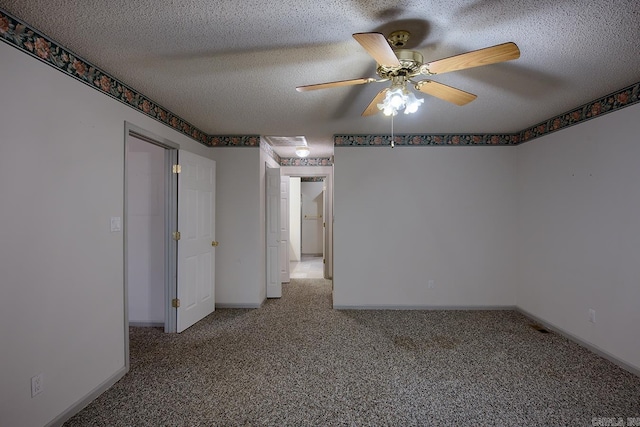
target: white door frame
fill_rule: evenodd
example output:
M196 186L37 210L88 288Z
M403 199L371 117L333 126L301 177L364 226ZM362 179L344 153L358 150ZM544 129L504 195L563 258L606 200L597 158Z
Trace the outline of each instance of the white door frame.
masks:
M280 298L282 295L282 285L280 269L280 246L281 220L280 216L281 198L281 168L272 168L267 165L265 171L265 236L266 286L266 298Z
M129 347L128 266L127 229L126 215L128 211L127 200L128 186L127 165L128 159L127 150L129 138L134 137L158 146L165 149L164 161L165 165L164 185L165 199L165 240L165 282L164 286L165 300L164 305L165 315L164 332L176 332L176 310L171 307L171 301L175 296L177 291L176 276L176 266L177 242L171 238L172 234L177 228L177 176L171 172L172 165L177 163L177 153L180 145L165 138L158 136L131 123L125 121L124 144L124 206L122 226L123 232L124 260L124 325L125 347L125 363L129 370Z
M327 279L333 279L333 221L334 217L333 208L333 166L281 166L281 176L302 177L324 177L327 189L327 199L324 208L323 217L325 224L324 230L325 244L325 260L324 277Z

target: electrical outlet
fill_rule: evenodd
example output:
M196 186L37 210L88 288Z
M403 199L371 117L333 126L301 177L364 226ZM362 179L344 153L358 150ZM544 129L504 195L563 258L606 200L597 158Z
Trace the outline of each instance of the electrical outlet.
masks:
M110 220L110 228L112 232L120 232L121 230L121 217L111 217Z
M428 289L433 289L435 285L435 284L434 280L428 280Z
M595 310L591 308L590 307L588 312L589 314L589 320L591 323L595 323L596 322L595 315Z
M44 387L43 382L43 375L44 374L40 373L35 376L31 378L31 396L34 397L38 394L42 392Z

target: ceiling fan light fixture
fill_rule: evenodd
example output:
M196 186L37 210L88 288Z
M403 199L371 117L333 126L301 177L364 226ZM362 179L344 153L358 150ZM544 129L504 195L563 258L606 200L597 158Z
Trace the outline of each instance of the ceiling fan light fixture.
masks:
M387 94L388 102L391 107L395 110L399 110L403 108L405 104L406 97L401 88L397 88L390 90Z
M400 109L404 108L405 100L404 101L405 96L401 87L394 87L387 91L384 98L383 102L377 105L378 109L382 110L383 114L387 116L395 116Z
M397 111L395 110L390 106L382 106L382 104L378 104L378 108L381 109L381 110L385 116L392 116L397 115Z
M382 111L385 116L393 116L397 115L399 111L404 109L405 114L415 113L424 101L425 100L417 98L414 94L410 92L403 86L395 86L387 92L382 103L376 105Z
M417 112L418 108L424 103L424 99L422 98L417 98L414 93L410 92L406 95L405 104L406 104L404 112L406 114L411 114Z
M296 147L296 148L295 152L298 157L304 158L308 156L309 156L310 152L309 148L305 146L300 146L302 147Z

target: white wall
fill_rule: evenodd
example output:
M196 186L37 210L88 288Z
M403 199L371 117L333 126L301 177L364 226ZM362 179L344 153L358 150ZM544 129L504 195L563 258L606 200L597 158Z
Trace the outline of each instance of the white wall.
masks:
M127 275L129 319L130 324L164 324L165 306L165 192L164 184L165 170L165 148L129 136L127 148L127 244L128 268Z
M290 193L289 197L290 203L290 221L289 254L290 261L300 261L301 257L301 181L300 177L290 177Z
M640 370L640 309L640 265L639 261L640 235L639 217L640 209L640 104L537 139L518 147L518 270L517 303L524 310L635 367ZM596 323L589 323L588 308L596 310Z
M302 225L301 236L302 253L315 255L319 254L323 254L323 242L322 235L323 229L322 225L324 220L323 215L323 182L301 182L302 206Z
M212 155L211 150L157 122L79 82L4 43L0 43L0 198L0 261L2 296L0 300L0 376L0 425L44 426L85 397L103 382L112 380L125 371L123 233L110 231L110 217L123 215L124 191L124 129L126 121L180 144L182 148L207 157ZM30 377L44 373L44 391L33 399L30 395Z
M264 274L260 258L263 250L261 236L264 232L261 228L261 190L259 186L261 179L259 162L261 149L244 147L228 148L212 148L217 164L216 178L216 237L219 245L216 249L216 305L224 307L257 307L263 302Z
M516 151L514 147L380 147L364 148L336 147L335 152L334 307L362 307L515 306L515 260L516 200L515 173ZM434 289L428 289L428 280L434 280Z

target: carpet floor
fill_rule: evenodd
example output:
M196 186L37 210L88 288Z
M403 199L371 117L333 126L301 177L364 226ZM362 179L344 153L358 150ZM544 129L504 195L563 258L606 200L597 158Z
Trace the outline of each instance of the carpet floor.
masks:
M331 282L323 279L302 279L283 286L283 298L269 301L260 309L220 309L181 334L166 334L156 328L130 328L130 373L67 422L66 426L435 426L443 425L488 426L590 426L600 417L640 417L640 378L555 333L542 333L531 327L530 320L515 311L449 311L333 310L331 304Z

